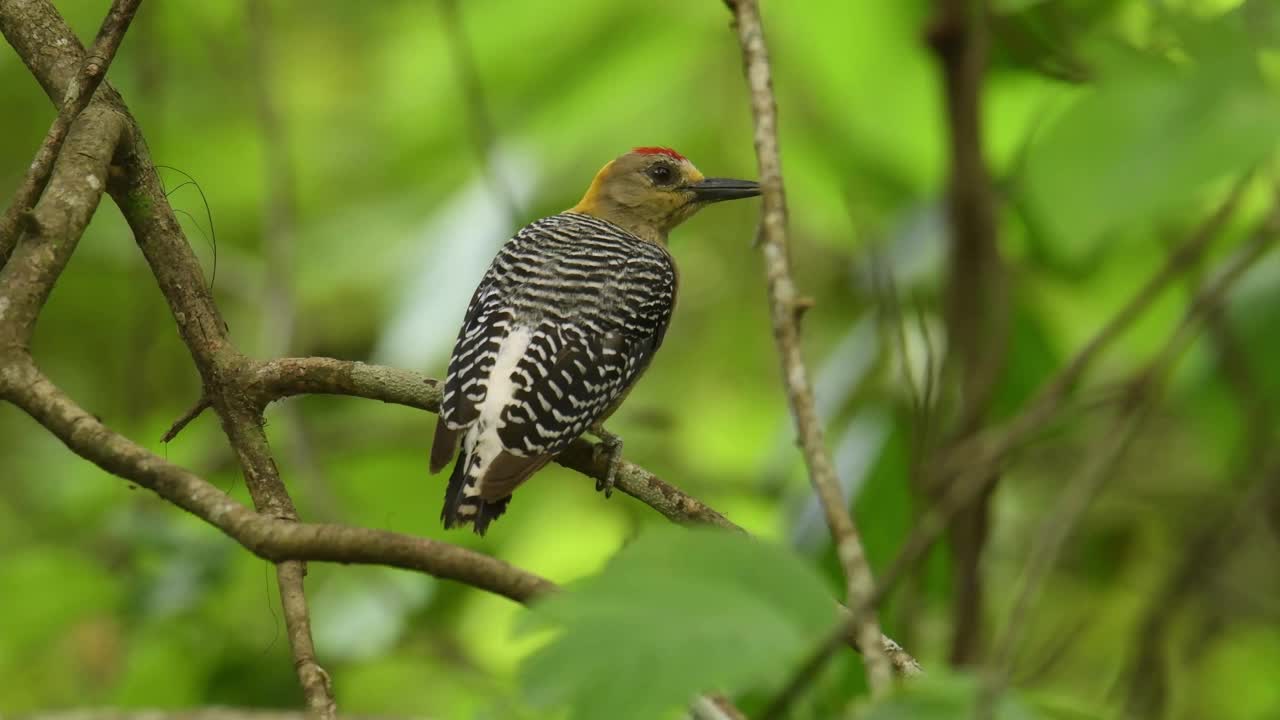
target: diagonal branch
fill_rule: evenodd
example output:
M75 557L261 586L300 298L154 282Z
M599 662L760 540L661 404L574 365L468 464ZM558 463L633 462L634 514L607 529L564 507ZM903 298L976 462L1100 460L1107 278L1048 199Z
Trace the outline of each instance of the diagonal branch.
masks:
M386 531L337 525L300 523L257 513L231 499L220 489L196 475L161 458L113 431L77 404L39 372L29 357L14 358L0 367L0 396L20 407L76 453L108 472L129 480L211 524L256 555L273 562L312 560L356 564L377 564L422 572L444 579L459 581L523 603L555 587L551 582L495 558L448 543Z
M1067 394L1105 347L1121 333L1180 273L1198 262L1235 207L1244 186L1243 180L1230 194L1221 207L1201 224L1169 257L1166 262L1138 291L1122 310L1087 343L1056 377L1048 382L1024 411L1005 426L1004 433L990 441L992 449L975 448L974 471L961 475L943 499L921 516L864 606L858 607L814 654L806 666L819 667L842 646L845 635L854 631L857 615L878 606L903 576L920 562L945 529L951 515L983 488L983 482L995 475L987 470L988 465L1000 462L1023 440L1047 423L1065 399ZM1210 312L1223 301L1222 296L1236 279L1268 249L1280 232L1280 206L1279 202L1237 256L1227 262L1217 281L1206 288L1193 303L1175 335L1152 363L1139 377L1152 376L1162 370L1198 320Z
M34 207L50 176L53 166L74 121L86 108L104 77L142 0L114 0L91 49L72 82L68 86L57 115L5 213L0 220L0 267L4 266L17 243L23 215Z
M304 567L302 561L328 561L349 564L375 564L423 572L439 578L459 581L524 604L558 588L554 583L496 558L444 542L386 531L327 524L307 524L257 513L233 501L209 482L155 455L113 431L77 405L37 369L28 355L0 366L0 397L18 405L75 452L108 472L130 480L217 527L254 554L276 563L281 572L295 572ZM698 697L693 708L696 717L708 720L742 716L724 697ZM306 617L305 599L293 594L303 592L300 580L291 586L281 581L283 607L303 603L296 613ZM334 706L315 707L308 696L308 717L335 711ZM327 674L318 680L328 684Z
M1226 262L1222 271L1195 296L1187 308L1182 321L1156 355L1129 382L1122 407L1112 429L1102 440L1101 449L1093 452L1079 475L1064 489L1044 523L1028 561L1026 574L1018 590L1005 633L994 654L979 698L977 718L991 717L995 699L1007 683L1012 671L1015 655L1026 630L1035 600L1071 533L1135 437L1154 397L1200 325L1220 310L1230 288L1271 246L1280 227L1280 212L1273 211L1260 228L1238 253Z
M941 500L924 513L881 578L872 599L873 606L878 605L904 574L918 563L944 530L950 517L984 489L996 475L992 471L1020 446L1051 422L1074 389L1104 350L1141 316L1172 282L1188 269L1198 264L1229 218L1247 184L1243 178L1230 192L1222 204L1191 233L1125 304L1073 357L1054 377L1046 381L1017 416L998 427L990 428L949 452L938 471L954 479ZM1270 232L1265 224L1258 232Z
M0 352L27 350L34 332L37 316L52 292L55 282L68 262L94 213L107 184L109 163L125 127L124 119L112 108L96 105L81 114L69 131L64 151L55 161L48 184L30 215L29 230L24 233L8 262L0 270Z
M277 470L265 434L260 410L245 400L240 388L242 374L251 364L230 344L223 321L204 282L202 270L167 200L139 130L117 94L103 94L126 118L126 140L115 153L120 172L112 176L108 189L119 206L153 272L203 381L204 395L218 415L258 511L279 519L297 520L297 513ZM7 0L0 8L0 28L54 100L72 80L64 68L83 64L83 49L55 9L47 2L36 0ZM286 626L309 709L320 717L331 717L336 713L327 676L315 662L302 582L306 569L294 560L277 563L277 580L281 590ZM28 27L39 27L43 42L34 38ZM43 301L31 307L33 319Z
M823 436L823 430L814 405L813 392L801 351L799 320L804 307L791 277L786 202L778 148L776 101L773 94L770 64L757 0L738 0L730 3L742 51L755 123L755 144L759 165L763 204L759 239L766 272L775 340L781 360L784 384L812 484L821 502L845 574L848 605L861 606L874 590L874 579ZM891 668L881 643L882 637L874 611L857 617L857 636L866 661L868 680L873 696L886 692L891 680ZM788 700L782 697L773 710L781 714Z

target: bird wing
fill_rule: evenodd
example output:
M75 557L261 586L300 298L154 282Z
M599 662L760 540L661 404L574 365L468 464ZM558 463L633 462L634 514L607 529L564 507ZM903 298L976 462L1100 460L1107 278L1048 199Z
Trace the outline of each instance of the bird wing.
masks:
M508 332L512 309L501 282L502 276L496 259L477 287L469 304L448 367L430 458L430 471L435 474L452 460L462 431L478 418L480 404L486 396L488 378L502 340Z
M509 331L512 309L495 272L496 260L477 288L469 305L450 360L442 399L440 416L449 430L457 431L466 427L478 417L480 403L485 399L488 378L502 340Z
M575 295L563 313L548 313L535 330L526 353L515 369L513 401L505 407L499 433L503 446L512 454L529 457L558 454L581 434L606 417L643 372L663 340L675 301L676 277L670 258L662 248L637 240L642 245L589 273L582 292ZM574 267L572 255L563 264Z
M511 373L510 398L504 398L497 431L504 452L515 457L504 463L510 482L494 482L495 488L512 489L542 463L517 470L517 459L554 455L610 412L647 366L662 341L675 303L678 276L666 249L635 237L611 223L585 215L566 213L531 223L502 247L472 297L450 361L430 460L433 472L449 464L462 432L478 420L489 392L489 379L504 341L515 329L529 330L529 340ZM486 470L478 483L486 498L490 495Z

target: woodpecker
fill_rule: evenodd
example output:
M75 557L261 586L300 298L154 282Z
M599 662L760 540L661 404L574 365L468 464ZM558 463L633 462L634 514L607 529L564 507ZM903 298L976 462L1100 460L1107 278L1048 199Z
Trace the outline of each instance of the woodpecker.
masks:
M609 497L621 458L622 440L602 426L645 370L661 344L676 302L678 275L667 246L668 233L709 203L759 195L756 181L704 177L682 154L664 147L638 147L606 164L597 174L580 202L569 210L527 224L500 249L472 297L450 359L429 467L436 474L458 453L445 496L441 518L446 529L470 523L479 536L504 512L515 489L586 431L599 438L610 456L607 477L595 486Z

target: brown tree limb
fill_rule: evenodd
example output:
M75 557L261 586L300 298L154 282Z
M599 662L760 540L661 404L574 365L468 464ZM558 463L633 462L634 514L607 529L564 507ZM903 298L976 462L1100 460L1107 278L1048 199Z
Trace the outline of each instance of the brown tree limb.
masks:
M940 0L927 36L941 70L948 121L950 164L947 191L950 236L946 312L948 358L944 364L949 376L958 378L959 408L948 445L962 443L981 429L1001 370L1004 366L1008 340L1009 311L1007 282L998 247L995 192L984 158L982 128L982 87L988 49L984 0ZM980 559L988 535L989 508L997 477L991 476L980 493L956 511L949 524L953 578L953 631L950 659L953 664L970 664L980 656L984 599ZM928 493L936 497L950 484L945 475L925 485Z
M0 221L0 268L5 264L17 243L23 215L34 207L52 172L53 166L74 121L89 104L106 73L142 0L114 0L98 32L93 45L68 88L56 116L14 196Z
M28 355L13 354L0 367L0 396L21 408L77 454L107 472L131 481L212 525L256 555L272 562L311 561L383 565L422 572L439 578L458 581L524 603L555 587L551 582L492 557L441 541L380 530L337 525L293 522L254 511L232 500L220 489L186 469L176 466L116 433L69 398L37 369Z
M108 472L134 482L213 525L259 557L276 563L280 574L302 571L304 561L325 561L349 564L374 564L424 572L438 578L459 581L524 604L558 588L554 583L490 556L444 542L386 531L329 524L309 524L249 510L203 479L155 455L113 431L77 405L39 371L26 353L13 353L0 368L0 397L17 405L79 455ZM313 658L296 656L300 677L307 692L332 696L328 676ZM700 699L693 705L696 717L707 720L721 720L741 715L725 698ZM286 609L286 620L307 617L306 606L289 611L290 603L304 603L300 578L295 582L281 581L282 601ZM308 716L330 712L332 708L314 707L308 697ZM291 634L302 630L289 625Z
M302 394L326 394L354 396L412 407L438 413L442 389L439 381L417 372L356 362L314 358L283 358L258 365L247 391L255 402L262 406L279 399ZM739 531L743 530L706 504L633 463L624 461L618 470L615 488L645 503L672 521L681 524L703 524ZM592 443L581 438L555 459L559 464L596 480L607 476L607 460L595 451Z
M38 315L94 213L108 182L109 165L125 126L123 118L112 108L96 105L80 114L68 133L64 147L55 162L44 192L30 214L30 229L22 235L9 260L0 270L0 351L24 351L29 347Z
M248 391L257 403L264 405L281 398L307 394L352 396L415 408L434 413L438 411L442 391L439 381L414 371L328 358L311 357L279 359L260 364ZM674 523L686 525L709 525L738 532L746 531L703 502L658 477L639 465L624 460L618 472L615 488L646 504ZM607 462L589 441L579 439L557 458L556 462L591 479L604 479L608 470ZM892 639L881 635L880 646L898 675L912 676L922 674L920 663ZM836 637L836 648L849 644L860 650L857 638L847 629Z
M203 273L169 205L137 125L129 118L126 124L128 140L117 153L119 172L108 185L167 299L181 335L201 375L205 396L217 414L258 510L278 519L297 520L297 513L276 468L263 428L262 415L240 392L241 376L249 363L229 341L223 321L204 282ZM46 2L11 0L1 7L4 34L54 100L70 79L59 75L59 67L82 64L83 49L55 9ZM305 568L290 559L277 564L277 580L281 590L288 633L309 709L321 717L332 717L336 711L324 672L315 663L302 585ZM26 27L37 26L54 41L55 53L46 46L33 45ZM107 99L127 116L123 101L114 95ZM59 62L59 56L76 56Z
M786 201L778 148L777 109L772 87L772 74L757 0L738 0L730 3L741 48L755 122L755 146L760 172L762 211L759 238L764 261L775 340L780 357L785 388L811 482L821 502L846 579L846 604L860 606L874 589L874 578L825 442L820 421L815 410L812 389L801 350L799 316L803 310L790 270ZM882 637L874 611L856 617L858 644L864 654L869 686L874 697L887 692L893 675L882 645ZM775 712L783 711L791 699L784 694L775 705Z

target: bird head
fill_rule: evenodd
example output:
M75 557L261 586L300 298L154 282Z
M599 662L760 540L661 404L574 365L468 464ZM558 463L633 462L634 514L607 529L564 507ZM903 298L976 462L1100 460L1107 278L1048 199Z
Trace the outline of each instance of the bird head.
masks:
M587 214L606 219L644 239L664 244L670 231L707 205L719 201L752 197L760 194L759 186L755 181L705 177L687 158L672 149L660 147L638 147L606 164L597 174L583 198L571 211Z

